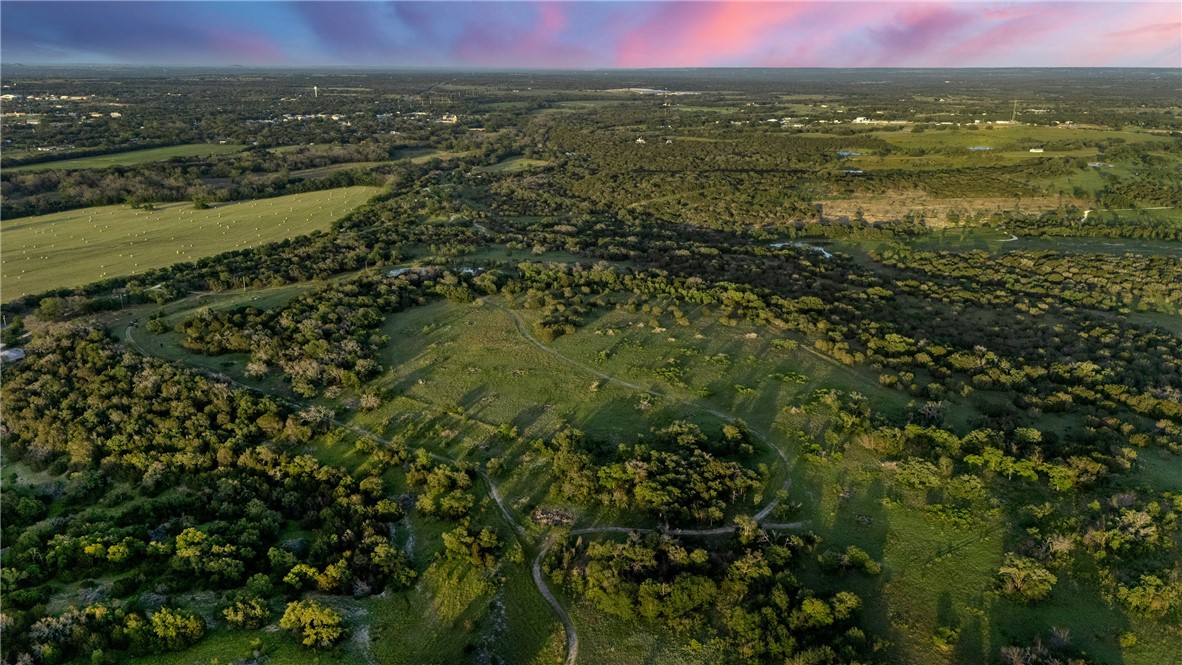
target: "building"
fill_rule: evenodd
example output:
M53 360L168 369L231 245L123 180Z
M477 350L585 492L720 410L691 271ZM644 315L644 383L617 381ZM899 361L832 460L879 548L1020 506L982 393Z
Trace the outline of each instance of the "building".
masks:
M0 351L0 364L5 364L19 361L25 358L26 354L24 350L20 348L11 348Z

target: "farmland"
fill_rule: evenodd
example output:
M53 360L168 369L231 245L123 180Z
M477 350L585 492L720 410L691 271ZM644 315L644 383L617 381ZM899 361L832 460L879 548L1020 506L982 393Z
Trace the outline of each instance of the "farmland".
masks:
M129 166L168 160L177 157L196 157L229 154L241 151L245 146L238 144L185 144L171 146L60 160L11 167L4 169L10 173L33 172L57 169L99 169L117 166Z
M107 206L6 221L3 225L3 300L57 288L72 287L115 276L130 275L223 252L258 245L327 228L333 222L380 191L375 187L355 187L252 201L218 204L203 210L195 209L192 203L161 204L148 211L127 206Z

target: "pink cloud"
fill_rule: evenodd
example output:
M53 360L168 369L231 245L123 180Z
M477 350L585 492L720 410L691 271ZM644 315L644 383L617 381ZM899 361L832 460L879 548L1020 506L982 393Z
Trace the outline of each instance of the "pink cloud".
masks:
M556 35L565 29L568 23L567 17L560 4L549 2L538 4L538 8L540 19L537 28L540 32L550 35Z
M265 65L283 64L286 60L286 54L269 39L258 34L215 27L205 29L212 50L232 62Z
M1178 57L1180 6L1175 4L1144 2L1032 2L1012 3L972 2L755 2L740 0L650 4L646 11L622 10L616 20L616 65L624 67L699 66L919 66L924 67L1125 64L1168 66L1182 65ZM1110 36L1114 23L1128 29ZM1164 12L1173 20L1148 20Z
M932 52L959 38L967 28L971 27L979 18L957 6L955 8L936 3L908 5L887 21L887 25L870 29L871 38L874 43L874 65L879 66L904 66L928 63Z
M1120 59L1143 65L1175 67L1182 67L1182 5L1148 8L1140 12L1122 15L1116 25L1109 25L1112 29L1090 41L1088 52L1084 54L1083 64L1100 65Z
M1109 33L1106 37L1110 38L1127 39L1131 38L1140 39L1144 38L1182 42L1182 22L1169 22L1142 26Z
M559 37L569 23L566 10L561 3L540 3L533 6L536 10L536 17L532 25L522 29L519 14L490 6L486 13L474 19L470 18L456 43L454 55L466 63L478 66L520 66L524 63L536 67L580 67L593 58L593 53L586 47L562 43Z
M730 2L682 2L661 4L655 14L638 26L626 30L619 42L616 54L616 65L623 67L688 67L732 64L735 59L763 49L769 40L776 39L792 22L808 9L808 5L795 3Z
M1076 43L1087 31L1086 27L1077 29L1077 25L1087 12L1080 12L1080 3L1070 4L1063 3L1049 9L1040 7L1035 10L1022 13L996 14L989 17L982 11L981 29L975 36L959 40L936 55L940 59L933 64L937 66L1020 65L1027 64L1015 60L1016 53L1045 51L1049 48L1066 56L1067 63L1043 62L1049 65L1069 64L1077 51Z

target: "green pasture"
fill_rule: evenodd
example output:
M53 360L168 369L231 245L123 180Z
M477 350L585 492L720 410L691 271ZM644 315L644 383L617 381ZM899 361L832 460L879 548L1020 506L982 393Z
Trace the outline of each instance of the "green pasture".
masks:
M478 172L491 173L516 173L546 166L551 163L545 160L535 159L518 156L510 158L489 166L479 167L473 170Z
M166 160L176 157L189 157L227 154L241 151L245 146L238 144L186 144L180 145L131 151L10 167L3 170L10 173L41 171L59 169L96 169L117 166L129 166Z
M1123 209L1108 211L1098 211L1102 217L1113 214L1123 220L1134 220L1169 221L1182 226L1182 207L1149 207L1137 209Z
M425 163L435 159L446 160L456 158L464 157L474 153L474 151L447 151L432 149L409 149L400 153L396 159L406 159L412 163L419 164Z
M88 208L5 221L0 228L3 238L0 275L3 301L56 288L79 286L111 277L135 274L228 251L250 247L323 229L380 191L377 187L360 186L257 200L218 204L206 210L195 209L192 203L159 204L152 210L135 209L122 205Z
M290 178L300 178L311 179L323 177L338 172L347 170L368 169L386 163L379 161L361 161L359 162L349 162L334 164L326 166L298 170L290 172Z
M285 631L278 630L277 619L282 614L281 609L276 614L274 628L258 630L228 630L212 631L199 643L185 650L183 654L173 653L134 657L128 656L126 662L136 665L174 665L178 663L206 664L211 663L225 664L245 662L266 662L270 665L305 665L309 663L339 663L343 665L364 665L369 662L368 655L356 641L346 640L335 648L320 654L300 646L296 637Z
M580 640L579 662L616 665L676 663L680 665L704 665L726 662L726 655L717 645L706 640L700 641L687 633L670 631L660 624L642 619L626 620L599 611L589 603L558 592L555 585L550 585L568 610L579 632Z
M875 576L853 573L838 577L812 570L809 582L836 590L850 585L864 599L866 624L892 642L896 662L955 663L983 662L991 652L981 644L964 644L960 648L970 650L960 660L933 644L932 636L941 624L979 622L983 596L990 588L1002 557L1002 540L998 531L998 514L982 506L971 525L952 525L923 511L924 498L896 487L883 471L879 457L853 441L842 456L807 462L800 467L792 498L804 505L801 516L822 536L821 550L858 546L884 565L882 575ZM940 616L954 608L958 617Z
M842 162L850 167L868 171L887 170L935 171L939 170L980 166L1008 166L1036 161L1046 157L1081 157L1092 160L1098 159L1096 148L1087 148L1078 150L1031 153L1027 150L995 150L977 152L966 150L961 154L952 155L937 153L917 157L903 154L879 155L866 154L849 157Z
M369 629L373 645L373 656L381 663L420 665L452 663L461 661L467 648L478 639L477 624L487 618L495 584L484 572L466 563L439 561L420 569L420 579L412 590L366 601L371 617Z
M820 549L858 546L884 565L879 577L854 573L839 577L815 570L803 573L805 580L821 589L853 588L863 599L866 625L892 642L890 661L902 663L963 664L988 662L1004 646L1048 639L1053 629L1067 629L1073 644L1099 663L1118 664L1177 663L1175 637L1165 633L1160 625L1130 617L1111 607L1091 584L1068 581L1067 571L1057 571L1059 582L1045 601L1031 605L1018 604L998 594L997 571L1012 546L1003 511L1016 509L1023 502L1041 502L1036 490L1029 496L1013 495L1011 508L981 500L967 511L967 519L959 522L938 511L928 495L897 483L885 459L853 442L841 458L813 459L797 467L791 499L804 505L800 515L822 538ZM1177 465L1167 453L1147 451L1137 477L1157 488L1178 487ZM1137 636L1137 646L1122 649L1117 642L1125 631ZM954 629L951 639L941 629Z
M967 148L974 146L990 146L995 152L1015 143L1099 140L1119 138L1129 143L1142 142L1169 142L1171 138L1146 132L1083 128L1071 128L1064 126L1004 125L982 125L975 129L961 127L957 129L929 129L918 133L907 130L902 131L876 132L876 136L904 150L918 148L930 150L948 147ZM1050 150L1042 156L1059 154Z
M606 99L596 99L576 100L560 101L553 104L554 108L577 110L597 109L602 107L620 105L634 100L625 98L621 99L617 95Z

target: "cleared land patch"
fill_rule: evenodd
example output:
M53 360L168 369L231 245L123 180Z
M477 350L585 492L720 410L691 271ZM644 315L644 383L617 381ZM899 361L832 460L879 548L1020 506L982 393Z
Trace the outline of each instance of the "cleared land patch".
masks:
M475 170L479 172L496 173L514 173L550 165L548 161L517 156L509 158L490 166L484 167L479 167Z
M2 224L3 251L0 255L1 300L6 301L55 288L77 286L120 275L132 275L177 263L299 235L324 228L380 191L377 187L359 186L259 200L221 204L205 210L196 210L191 203L160 204L153 210L133 209L123 205L96 207L7 221Z
M245 146L238 144L185 144L125 152L32 164L10 167L4 170L14 173L51 170L56 169L96 169L117 166L128 166L166 160L176 157L188 157L227 154L241 151Z
M922 212L930 225L939 226L945 224L949 212L965 216L980 211L1016 211L1028 213L1033 211L1054 210L1061 204L1072 204L1082 208L1087 208L1087 201L1053 196L1023 197L937 198L919 190L893 193L842 199L827 199L815 201L822 206L826 218L848 218L855 219L860 215L869 222L895 220L910 212Z

